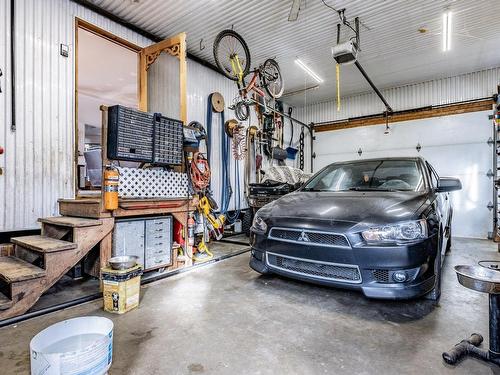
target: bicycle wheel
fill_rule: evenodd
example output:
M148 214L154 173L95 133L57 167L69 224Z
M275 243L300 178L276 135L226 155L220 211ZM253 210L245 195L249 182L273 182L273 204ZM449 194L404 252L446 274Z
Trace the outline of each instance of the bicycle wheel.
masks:
M237 55L242 70L243 78L250 72L250 53L247 44L241 36L232 30L224 30L216 36L213 47L213 53L215 62L221 73L231 80L238 81L238 74L235 72L231 63L231 58Z
M268 94L272 97L276 99L280 97L283 93L284 89L284 84L283 80L278 63L273 59L267 59L262 66L261 70L261 74L264 87Z

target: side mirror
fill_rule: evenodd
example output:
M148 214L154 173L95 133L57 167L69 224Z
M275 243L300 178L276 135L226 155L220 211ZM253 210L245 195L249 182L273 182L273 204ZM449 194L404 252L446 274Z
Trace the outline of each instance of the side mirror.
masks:
M452 191L461 190L462 186L461 182L458 178L444 177L440 177L438 183L437 192L448 192Z

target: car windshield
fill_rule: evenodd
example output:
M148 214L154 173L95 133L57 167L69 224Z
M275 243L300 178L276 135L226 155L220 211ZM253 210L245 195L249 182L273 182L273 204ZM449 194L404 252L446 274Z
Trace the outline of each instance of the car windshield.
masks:
M342 163L336 163L329 166L308 182L303 189L305 191L329 191L333 192L342 191L420 191L424 189L424 180L420 169L416 161L412 160L371 160L365 161Z

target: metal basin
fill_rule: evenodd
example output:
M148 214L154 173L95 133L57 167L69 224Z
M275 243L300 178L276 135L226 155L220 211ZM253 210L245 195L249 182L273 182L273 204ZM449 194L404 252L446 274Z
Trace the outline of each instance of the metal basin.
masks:
M457 274L459 283L468 288L477 291L492 294L500 294L500 272L482 266L476 265L469 266L465 265L459 265L454 268Z
M112 269L117 270L121 270L128 269L134 267L137 263L138 257L136 256L116 256L118 257L114 257L110 258L108 262Z
M500 261L493 261L485 260L483 261L479 261L478 264L483 267L485 267L489 269L500 271Z

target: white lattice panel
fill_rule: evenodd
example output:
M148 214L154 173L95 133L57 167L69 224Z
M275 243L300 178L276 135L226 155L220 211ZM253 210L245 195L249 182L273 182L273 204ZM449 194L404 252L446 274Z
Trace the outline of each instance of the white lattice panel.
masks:
M159 168L151 169L143 169L123 167L118 167L120 173L119 196L125 198L186 198L188 195L188 178L186 173L175 172Z

